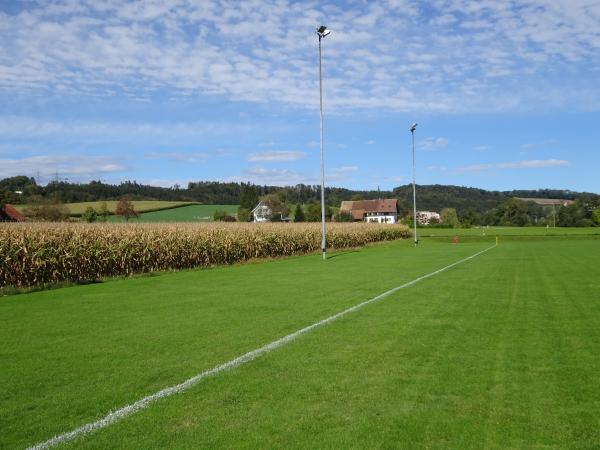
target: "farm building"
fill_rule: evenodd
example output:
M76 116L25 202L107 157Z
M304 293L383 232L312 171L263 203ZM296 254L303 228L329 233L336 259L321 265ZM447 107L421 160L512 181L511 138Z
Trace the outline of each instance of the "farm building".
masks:
M527 202L532 202L538 205L543 206L562 206L566 207L574 203L574 200L560 199L535 198L527 198L515 197L516 199Z
M271 221L273 213L269 207L264 201L260 201L256 207L251 211L253 219L253 222L258 223ZM290 218L281 216L281 222L290 222Z
M25 216L17 210L10 204L6 204L0 207L0 222L21 222L26 220Z
M340 212L350 213L355 221L360 221L384 223L397 223L398 220L397 199L380 199L378 200L342 201L340 208Z
M440 220L440 214L436 212L428 211L417 211L417 220L420 225L429 225L432 221L439 222Z
M251 211L253 219L253 222L257 223L260 222L268 222L270 219L272 214L271 209L267 206L265 202L260 201L256 207Z

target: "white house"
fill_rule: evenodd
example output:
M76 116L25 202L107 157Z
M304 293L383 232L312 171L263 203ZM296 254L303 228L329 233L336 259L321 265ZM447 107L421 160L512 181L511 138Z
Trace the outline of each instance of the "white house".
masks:
M398 222L397 199L381 199L377 200L343 201L340 207L340 212L350 213L355 221L360 221L380 223L388 223L393 224Z
M429 225L432 220L434 220L438 222L440 221L440 214L436 212L428 211L417 211L417 220L419 224L424 225Z
M256 207L251 211L253 218L253 222L257 223L260 222L267 222L270 220L272 212L270 208L261 200Z

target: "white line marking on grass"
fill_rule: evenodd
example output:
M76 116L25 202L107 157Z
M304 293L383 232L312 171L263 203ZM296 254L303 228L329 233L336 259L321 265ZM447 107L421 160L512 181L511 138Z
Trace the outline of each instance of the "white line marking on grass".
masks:
M29 447L28 450L37 450L46 449L56 445L70 441L76 438L108 426L149 406L160 399L185 391L206 378L236 367L255 359L294 340L298 337L314 329L332 322L341 317L358 310L369 304L380 300L400 290L413 285L425 279L429 278L476 257L497 246L493 245L477 253L428 274L424 275L402 285L389 290L379 295L299 330L229 361L190 378L179 384L164 389L141 399L131 404L110 412L104 417L96 421L85 424L71 431L56 436L48 440Z

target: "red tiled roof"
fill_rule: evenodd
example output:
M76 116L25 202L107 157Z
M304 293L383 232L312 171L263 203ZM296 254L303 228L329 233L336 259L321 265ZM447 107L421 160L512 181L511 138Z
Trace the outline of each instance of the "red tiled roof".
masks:
M360 209L355 209L350 211L353 217L353 219L357 220L361 220L364 218L365 212L364 210Z
M3 208L4 213L8 216L9 219L15 221L25 221L26 219L24 215L17 210L11 205L9 204L5 204Z
M343 201L340 207L340 210L351 212L356 219L355 213L361 212L360 220L362 219L364 214L369 213L392 213L397 211L397 199L381 199L379 200L371 200L349 201Z

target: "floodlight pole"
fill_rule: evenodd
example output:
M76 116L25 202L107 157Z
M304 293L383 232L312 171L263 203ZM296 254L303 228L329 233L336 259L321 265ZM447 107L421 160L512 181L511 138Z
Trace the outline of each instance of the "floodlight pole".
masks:
M318 40L319 66L319 83L320 105L320 150L321 172L321 202L322 236L321 248L322 250L322 256L323 260L326 260L326 241L325 218L325 199L324 168L324 160L323 115L322 75L321 43L321 39L330 33L322 26L317 30Z
M417 124L416 123L411 126L410 130L412 137L412 160L413 182L413 226L414 244L416 247L418 243L417 230L417 221L416 198L416 187L415 164L415 139L414 135L416 128Z

